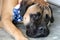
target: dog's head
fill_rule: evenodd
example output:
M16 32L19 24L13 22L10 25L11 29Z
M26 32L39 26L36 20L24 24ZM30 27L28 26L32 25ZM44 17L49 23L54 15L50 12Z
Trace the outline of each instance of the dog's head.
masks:
M27 9L27 10L23 18L23 22L26 27L26 34L30 37L44 37L48 35L49 34L49 30L47 26L48 26L48 25L51 21L51 11L49 7L41 7L37 5L39 4L35 4L31 6Z
M34 4L34 1L33 3L34 0L28 1L30 0L23 0L20 7L21 9L20 8L21 14L23 17L24 15L23 20L23 22L26 27L26 34L31 37L44 37L48 35L49 34L49 30L47 26L51 23L49 22L53 22L53 14L52 16L51 11L49 7L39 7L41 6L37 4ZM31 5L33 4L35 5Z

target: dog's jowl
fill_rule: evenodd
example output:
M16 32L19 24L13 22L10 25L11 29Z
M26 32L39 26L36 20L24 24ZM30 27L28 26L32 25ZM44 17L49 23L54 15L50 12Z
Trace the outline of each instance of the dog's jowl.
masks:
M54 20L53 19L53 15L51 10L49 6L47 7L42 7L37 5L39 4L35 4L31 6L27 9L27 10L23 18L24 25L26 26L26 32L27 36L35 38L40 37L44 37L48 36L49 32L49 30L47 26L49 25L47 24L51 25L48 23L52 23ZM52 22L51 21L52 19Z

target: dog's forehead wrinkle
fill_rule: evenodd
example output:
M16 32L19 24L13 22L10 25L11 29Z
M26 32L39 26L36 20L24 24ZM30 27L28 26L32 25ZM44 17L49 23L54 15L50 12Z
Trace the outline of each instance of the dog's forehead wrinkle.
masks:
M36 12L29 14L33 16L33 15L37 15L40 16L42 14L39 12Z
M34 12L40 11L41 13L41 9L38 7L40 6L38 6L34 4L35 5L30 6L28 9L29 11Z

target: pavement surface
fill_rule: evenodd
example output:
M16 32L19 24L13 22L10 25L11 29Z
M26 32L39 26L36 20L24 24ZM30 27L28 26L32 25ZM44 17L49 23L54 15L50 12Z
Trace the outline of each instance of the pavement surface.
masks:
M54 18L55 20L53 24L52 23L50 28L49 26L50 32L50 33L47 37L41 38L31 38L27 37L31 40L60 40L60 8L55 6L52 6ZM3 29L0 29L0 40L15 40L12 36ZM16 25L20 28L21 28L23 33L25 34L25 27L24 29L23 25L19 24L20 25ZM19 27L20 26L22 27Z

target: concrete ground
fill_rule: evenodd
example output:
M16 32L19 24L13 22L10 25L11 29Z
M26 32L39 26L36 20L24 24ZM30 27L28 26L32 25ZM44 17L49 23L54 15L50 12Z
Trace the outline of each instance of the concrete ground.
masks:
M47 37L41 38L31 38L27 37L31 40L60 40L60 8L53 6L52 5L54 17L55 21L54 22L51 26L50 28L49 26L50 32L50 33ZM0 40L14 40L14 38L3 29L0 29ZM25 29L26 28L22 27L24 25L21 25L20 29L21 27L22 29L22 31L25 35ZM20 26L20 25L21 24L17 25L18 26Z

